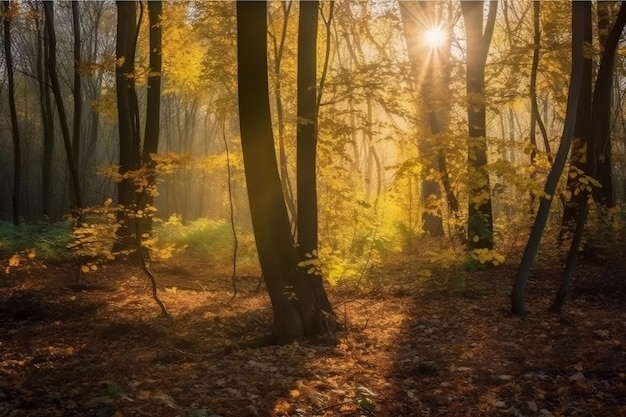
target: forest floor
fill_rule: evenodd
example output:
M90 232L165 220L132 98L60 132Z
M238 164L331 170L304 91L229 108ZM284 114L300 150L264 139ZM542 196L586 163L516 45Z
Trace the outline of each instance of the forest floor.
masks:
M545 312L558 281L560 270L535 270L528 291L529 316L524 320L510 316L509 295L514 269L505 267L471 274L445 271L418 280L406 265L398 264L381 271L364 283L329 288L330 297L345 331L333 346L303 342L252 349L225 349L242 341L267 334L272 320L267 296L257 277L240 277L237 282L240 291L233 300L229 273L215 273L201 260L185 259L155 267L161 296L174 319L159 318L159 309L151 298L147 279L139 269L115 264L88 276L78 285L68 267L32 265L0 271L0 416L185 416L600 416L626 417L626 277L609 277L601 266L579 266L572 293L560 315Z

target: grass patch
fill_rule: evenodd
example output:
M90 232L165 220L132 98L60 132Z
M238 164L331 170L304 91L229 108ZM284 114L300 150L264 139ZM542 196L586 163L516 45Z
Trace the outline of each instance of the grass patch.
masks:
M67 261L74 258L74 253L66 247L73 242L72 233L72 227L71 223L66 221L54 223L40 222L26 224L16 227L10 222L0 222L0 259L7 259L17 253L27 252L34 253L37 258L44 261L54 263L59 263Z

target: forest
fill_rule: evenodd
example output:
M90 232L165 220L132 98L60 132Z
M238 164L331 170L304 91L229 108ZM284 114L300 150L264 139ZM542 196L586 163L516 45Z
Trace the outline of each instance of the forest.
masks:
M626 39L626 4L620 1L438 0L77 1L5 0L1 4L0 111L0 416L170 416L175 417L312 416L626 416Z

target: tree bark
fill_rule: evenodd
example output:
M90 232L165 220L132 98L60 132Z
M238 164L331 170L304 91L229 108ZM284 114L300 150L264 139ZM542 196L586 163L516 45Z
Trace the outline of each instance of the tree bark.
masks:
M139 142L139 136L137 118L136 96L134 86L134 74L135 46L137 26L137 18L136 13L137 5L135 1L117 1L117 11L116 80L116 89L118 113L119 145L119 173L124 174L129 171L139 169L140 165ZM118 214L118 221L122 222L124 227L118 228L118 241L114 247L114 252L130 249L134 247L135 222L129 220L122 209ZM131 181L124 179L118 183L118 204L127 210L131 210L136 203L135 187Z
M540 198L539 208L515 278L514 286L511 295L512 314L522 317L527 315L524 299L525 291L548 217L551 203L558 182L567 160L571 144L575 126L582 81L584 57L584 33L583 29L587 11L584 2L572 2L572 67L566 113L561 141L553 165L546 181L544 193Z
M270 115L266 31L266 17L267 5L265 1L238 1L236 5L237 11L237 39L239 111L242 148L249 201L255 239L261 267L272 305L274 316L273 334L276 342L283 343L305 336L316 336L322 331L314 320L322 316L316 311L314 297L309 278L299 267L299 255L291 235L290 224L278 170Z
M581 212L587 204L588 193L576 191L580 185L578 174L583 172L589 174L590 166L587 151L589 145L592 101L592 70L593 60L591 54L586 54L583 58L582 78L577 115L575 123L570 160L570 171L573 175L568 175L566 189L571 198L565 202L559 237L559 241L562 245L572 238L577 227L577 223L581 216ZM585 2L587 9L585 13L585 20L582 30L585 43L592 44L592 30L591 7L590 2Z
M317 36L319 5L318 1L300 2L299 20L297 78L297 232L300 261L317 260L318 240L318 217L316 173L317 123L317 81L316 77L317 61ZM315 273L308 274L305 266L303 273L309 275L305 279L313 296L313 305L304 309L306 315L308 311L313 311L317 315L321 315L325 299L321 271L315 267ZM317 333L317 329L308 328L322 322L322 317L305 318L305 334Z
M469 141L468 146L468 175L469 179L468 190L469 203L468 210L468 249L493 249L493 227L491 195L487 165L486 114L484 91L485 68L488 51L493 32L497 7L497 1L490 2L488 19L483 33L483 1L462 1L461 9L465 24L467 48L466 65L467 69L466 80L467 85Z
M43 34L45 22L37 18L35 22L37 34L37 73L40 102L40 110L43 130L42 169L41 173L42 177L42 197L43 217L51 221L55 221L53 185L52 176L52 164L55 140L54 129L54 122L52 106L48 84L49 77L49 73L45 64L48 54L48 37Z
M7 71L9 104L13 144L14 166L13 191L12 202L12 219L15 226L20 226L21 209L20 205L21 187L21 144L15 99L15 88L12 49L11 27L12 13L11 6L9 1L3 1L4 20L3 24L4 32L4 48Z
M45 1L43 6L46 20L46 26L49 43L48 67L52 90L54 94L63 140L68 168L69 168L72 204L75 211L74 215L80 218L80 212L83 207L79 176L76 162L72 146L72 140L70 134L66 112L57 71L56 50L56 36L54 24L54 3L51 1Z
M626 22L626 5L623 1L615 22L603 46L603 50L593 95L592 124L591 135L592 149L591 160L593 176L597 178L602 187L594 189L594 199L608 209L614 205L611 153L611 118L613 75L614 71L616 50Z
M146 111L146 120L142 153L142 164L148 167L148 182L150 186L154 186L156 179L156 175L154 172L154 166L151 155L158 153L158 148L160 129L161 90L162 52L162 32L161 25L162 1L148 1L149 21L149 69ZM154 193L149 190L142 193L139 203L139 210L145 211L146 206L153 204L154 198ZM152 223L151 218L146 218L142 220L140 234L148 232L152 229Z
M80 16L79 1L72 0L72 15L74 42L73 48L74 60L74 92L73 90L74 107L72 141L73 158L78 170L80 166L80 138L81 134L82 102L81 67L81 21Z
M427 50L428 45L424 45L419 40L423 38L425 30L436 21L434 17L434 9L437 3L433 1L422 1L418 2L406 1L398 1L409 58L412 68L417 88L422 92L423 102L428 118L430 130L432 135L441 133L445 116L444 106L437 102L444 99L440 94L444 88L445 79L449 72L449 66L447 60L449 56L444 46L437 52ZM442 166L445 162L445 156L433 152L431 143L427 140L422 139L417 142L420 157L429 156L430 168L441 174L442 178L447 174ZM432 236L443 236L444 232L442 217L426 210L422 217L422 230ZM421 180L421 199L424 206L432 195L437 199L441 198L441 189L438 181L425 178ZM448 205L453 212L458 212L458 204L454 195L447 193L448 197L452 196L453 201L448 200ZM447 74L443 76L435 77L435 72L440 75Z

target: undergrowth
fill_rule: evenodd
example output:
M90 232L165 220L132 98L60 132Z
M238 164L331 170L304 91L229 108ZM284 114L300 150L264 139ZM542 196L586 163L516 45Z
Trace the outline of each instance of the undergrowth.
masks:
M68 249L68 245L73 241L72 232L72 224L68 221L64 221L55 223L43 222L39 222L26 224L16 227L11 222L0 221L0 259L7 259L16 254L21 253L28 253L35 256L40 259L50 263L61 263L73 259L74 253Z

